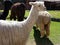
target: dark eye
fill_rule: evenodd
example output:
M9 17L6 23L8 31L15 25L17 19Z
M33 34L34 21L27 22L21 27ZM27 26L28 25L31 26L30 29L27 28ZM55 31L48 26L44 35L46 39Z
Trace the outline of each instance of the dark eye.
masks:
M40 8L40 5L39 6Z

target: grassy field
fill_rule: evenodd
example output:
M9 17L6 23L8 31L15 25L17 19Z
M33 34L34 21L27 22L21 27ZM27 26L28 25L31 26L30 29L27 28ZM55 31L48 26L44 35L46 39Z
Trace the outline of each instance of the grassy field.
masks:
M56 11L48 11L53 17L60 18L60 11L58 10L54 10Z
M50 34L49 38L54 45L60 45L60 22L55 22L51 21L50 30ZM60 18L60 11L56 10L52 11L53 10L49 11L48 12L53 16L51 17ZM33 36L34 32L32 28L32 32L30 34L30 39L33 39L35 37ZM25 17L26 16L28 16L29 12L30 11L26 11Z
M55 22L51 21L50 30L50 34L49 38L51 42L55 45L60 45L60 22ZM60 18L60 11L55 11L57 10L51 11L53 10L49 11L48 12L53 16L51 17ZM33 37L34 33L34 30L32 28L32 30L29 37L31 40L34 40L34 35ZM27 17L29 13L29 11L28 9L25 13L25 17ZM9 18L10 12L7 18L8 20ZM2 12L1 10L0 12Z

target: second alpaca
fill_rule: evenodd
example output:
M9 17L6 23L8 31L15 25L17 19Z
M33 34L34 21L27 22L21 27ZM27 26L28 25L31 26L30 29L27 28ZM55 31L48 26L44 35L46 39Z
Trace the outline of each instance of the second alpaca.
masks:
M38 15L39 15L37 20L36 23L37 29L39 27L40 28L41 38L44 37L45 33L46 33L47 38L50 34L50 28L51 16L47 11L40 11Z
M11 8L11 12L10 19L11 21L12 19L16 20L16 17L18 21L23 21L24 20L25 10L25 4L23 3L16 2L18 3L13 4Z

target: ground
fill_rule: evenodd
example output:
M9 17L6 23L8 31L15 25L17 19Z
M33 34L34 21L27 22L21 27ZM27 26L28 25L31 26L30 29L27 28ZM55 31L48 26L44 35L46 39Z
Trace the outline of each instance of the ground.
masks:
M46 36L42 38L40 38L40 31L35 29L37 28L35 27L33 27L34 31L33 35L34 37L35 38L31 40L30 38L28 39L27 44L28 45L54 45L50 39L48 38L46 38Z

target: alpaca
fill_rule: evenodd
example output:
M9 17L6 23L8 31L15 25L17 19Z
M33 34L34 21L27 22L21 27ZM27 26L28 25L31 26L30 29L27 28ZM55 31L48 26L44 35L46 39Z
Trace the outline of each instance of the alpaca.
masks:
M9 10L12 4L12 2L8 0L9 1L5 0L7 1L4 1L3 5L4 4L3 8L4 6L4 9L1 15L0 16L0 20L6 20L7 17L9 13Z
M25 13L25 5L26 4L22 3L16 2L18 3L13 4L11 8L11 12L10 19L11 21L13 18L15 21L17 16L18 21L23 21Z
M28 4L32 5L28 18L25 20L20 22L18 21L10 21L4 20L0 20L0 45L25 45L31 31L33 27L33 26L35 23L38 17L38 15L37 15L40 9L41 9L41 5L42 6L43 9L45 7L43 6L42 5L44 4L41 2L31 2Z
M47 38L50 34L50 28L51 16L47 11L40 11L38 15L39 15L37 20L36 23L37 29L39 27L40 28L41 38L43 38L45 34L46 33ZM45 31L46 31L47 32L45 32Z

